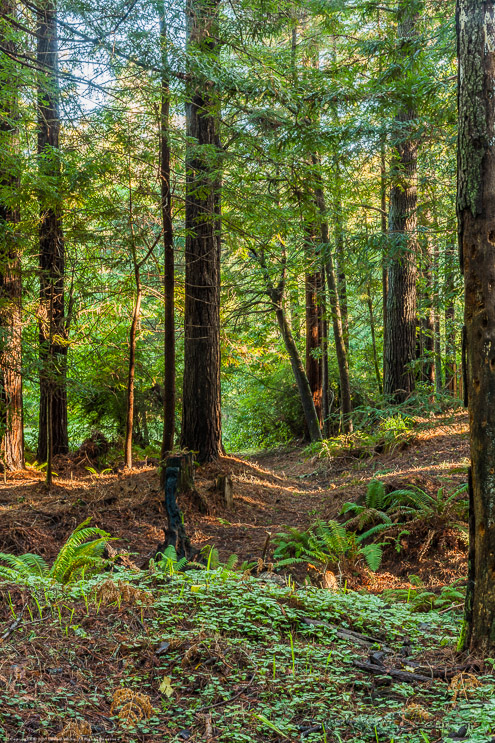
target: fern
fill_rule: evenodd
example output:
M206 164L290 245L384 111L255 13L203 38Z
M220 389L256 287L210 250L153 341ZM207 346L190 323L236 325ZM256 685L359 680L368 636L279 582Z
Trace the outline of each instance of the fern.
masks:
M360 549L360 553L365 560L369 568L372 572L376 572L379 568L381 563L382 557L382 550L380 545L371 543L365 546Z
M87 527L91 519L87 519L74 530L60 550L51 568L41 556L29 553L19 556L0 553L0 561L6 563L8 567L0 566L0 578L15 580L20 577L49 577L58 582L65 584L71 582L77 578L100 572L105 568L108 563L102 556L105 547L112 537L104 531L95 527Z
M386 496L384 484L378 480L372 480L368 485L366 495L366 505L368 508L379 509L383 508Z

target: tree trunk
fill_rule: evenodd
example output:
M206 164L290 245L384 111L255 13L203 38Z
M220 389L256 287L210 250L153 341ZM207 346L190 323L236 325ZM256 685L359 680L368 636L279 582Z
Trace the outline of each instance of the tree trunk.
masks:
M139 275L139 268L136 271L136 297L129 335L129 356L128 369L126 417L126 432L124 448L124 466L128 469L132 469L132 448L134 419L135 377L136 343L142 297L142 294Z
M376 342L376 337L374 313L370 284L368 282L367 287L367 302L370 319L370 327L372 342L373 358L377 383L380 396L382 393L382 382L380 372L380 366L378 360L378 356Z
M196 452L199 462L214 460L222 454L220 378L220 180L218 175L220 154L218 129L217 100L212 82L190 61L189 98L186 107L187 144L186 149L186 239L185 262L185 327L183 401L181 443L183 447ZM187 43L189 52L204 53L205 61L216 54L216 34L219 0L187 0Z
M471 451L470 494L470 548L468 562L468 584L465 609L466 630L465 645L473 652L492 655L495 650L495 489L494 467L495 457L495 146L495 46L494 38L495 20L495 1L458 0L457 15L459 78L458 194L457 202L461 265L464 271L465 291L465 348L467 395L469 408Z
M434 344L435 336L435 295L433 246L430 238L427 234L424 255L424 259L423 274L425 282L425 288L423 314L421 321L421 347L422 379L433 388L435 381L435 365L434 352L435 348Z
M40 283L40 313L39 334L40 356L40 406L39 433L37 457L39 461L47 461L49 445L54 455L68 452L66 373L67 359L67 333L64 306L64 286L65 258L59 190L60 172L59 149L59 102L56 6L49 0L37 13L37 62L42 71L38 76L38 154L40 175L43 180L40 190L39 253Z
M417 240L417 143L413 138L413 131L416 114L410 102L404 101L396 119L397 142L391 169L392 188L390 196L389 233L390 238L388 262L387 331L385 342L385 363L384 392L393 402L400 403L406 400L415 388L414 372L411 365L415 358L416 342L416 255L418 247ZM398 38L405 47L408 57L412 56L410 42L415 38L419 3L415 0L400 0L398 7Z
M322 437L318 417L316 412L312 393L304 367L294 340L284 311L280 301L274 304L277 320L283 341L288 354L298 389L309 434L312 442L320 441Z
M456 387L456 343L455 320L455 290L454 265L453 256L455 252L452 245L448 244L445 253L446 260L445 275L445 389L455 395Z
M337 279L334 268L329 238L329 229L326 217L326 206L324 193L320 180L315 187L315 200L320 216L320 224L322 251L326 259L325 271L328 287L328 300L330 308L339 374L343 431L347 433L353 431L351 394L349 370L338 290L337 285ZM316 180L319 181L319 173Z
M160 12L161 67L162 65L161 82L160 145L160 171L161 203L164 247L164 396L164 423L161 456L163 461L174 448L176 391L175 384L175 275L170 168L169 112L170 106L170 90L167 69L168 63L166 47L167 39L167 32L165 16L165 5L161 3Z
M438 242L435 242L433 250L433 316L434 338L434 369L435 391L440 394L442 387L442 369L441 346L440 309L439 267L439 251Z
M13 471L24 468L23 417L21 354L22 320L21 311L22 289L20 255L15 231L19 216L15 208L0 199L0 407L1 458L5 470ZM9 190L14 189L18 181L15 154L18 148L15 119L17 104L16 84L11 81L16 71L5 54L0 56L0 145L3 155L0 165L0 188ZM15 52L15 45L5 33L9 28L9 18L15 15L15 6L13 0L0 0L0 45L10 52Z
M340 176L340 167L338 158L335 159L335 179L334 202L333 206L334 216L335 255L337 286L342 322L342 329L346 351L349 355L349 326L348 311L347 282L345 268L344 229L344 225L342 209L342 200Z
M386 209L387 203L386 165L385 142L382 140L380 152L380 193L381 215L381 230L383 242L382 269L382 303L383 325L383 338L387 338L387 312L388 290L388 276L387 223ZM385 367L385 357L383 357L383 371Z
M318 267L318 260L315 248L315 242L312 230L308 228L306 232L306 251L307 271L305 275L306 319L306 336L305 357L306 373L312 394L316 413L321 427L322 419L322 383L323 379L322 358L322 275L320 271L315 269Z

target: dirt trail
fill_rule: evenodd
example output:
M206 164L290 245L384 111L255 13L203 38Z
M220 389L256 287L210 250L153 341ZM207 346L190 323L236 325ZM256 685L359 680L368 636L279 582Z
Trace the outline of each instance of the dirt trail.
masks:
M284 449L261 454L248 460L227 455L219 463L202 467L197 474L197 487L212 504L211 515L194 514L185 504L186 523L195 545L215 544L223 557L235 552L241 560L260 558L268 533L276 533L285 525L304 527L318 516L327 519L337 516L343 502L355 500L365 492L367 483L376 476L392 488L417 484L429 492L435 492L442 485L452 488L465 482L468 462L467 418L463 413L447 419L439 418L404 449L362 458L349 455L327 458L308 458L300 448ZM69 532L87 517L92 516L92 523L119 537L119 548L129 551L138 565L143 565L162 539L165 515L156 468L144 464L131 473L120 472L98 476L76 466L68 456L56 462L58 476L50 492L45 489L43 473L30 470L8 477L7 483L0 483L0 551L15 553L36 552L52 559ZM370 588L401 584L411 572L421 575L429 585L457 577L464 571L465 555L458 543L458 535L445 535L435 558L438 540L432 542L419 562L416 555L429 535L419 532L406 538L403 551L391 554ZM222 472L233 476L235 504L231 512L221 506L215 493L215 478Z

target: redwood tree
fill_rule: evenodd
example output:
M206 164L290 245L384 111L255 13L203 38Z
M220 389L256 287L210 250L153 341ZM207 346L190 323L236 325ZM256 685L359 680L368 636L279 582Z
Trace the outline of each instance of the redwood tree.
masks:
M396 402L403 402L415 388L414 372L411 367L416 351L416 300L417 206L417 142L413 132L416 116L413 100L406 84L405 91L399 97L399 108L395 124L395 152L392 158L390 178L392 182L389 217L388 279L384 364L384 393ZM403 65L401 76L414 75L418 15L421 3L417 0L398 0L398 25L397 32L400 57Z
M468 584L465 611L466 626L465 643L471 650L492 654L495 649L495 480L494 472L495 454L495 127L495 0L458 0L457 13L459 76L458 192L457 202L461 265L465 283L465 356L471 444L470 497L470 518Z
M37 8L37 63L40 70L38 77L38 150L40 186L39 253L40 285L40 311L39 334L40 356L40 410L39 419L38 460L45 461L50 458L50 454L66 453L68 448L66 375L67 347L67 335L64 300L65 251L62 224L59 139L60 122L59 115L59 93L56 6L52 0L48 0Z
M187 18L187 44L189 60L189 88L186 106L186 237L185 260L185 329L182 428L181 442L183 447L196 452L198 461L202 462L217 459L222 452L221 428L220 365L220 183L219 166L220 154L218 100L214 85L205 72L205 64L216 59L217 45L219 0L188 0L186 8Z
M21 297L22 291L20 257L15 229L19 214L11 205L10 194L18 181L15 158L16 140L16 106L17 98L15 78L15 67L5 53L0 58L0 146L3 154L0 163L0 419L1 457L6 470L15 470L24 468L21 356L21 336L22 332L21 309ZM0 46L14 55L15 49L10 22L15 13L14 0L0 0Z
M170 91L166 45L167 41L167 31L165 13L165 5L162 1L159 8L161 53L161 98L159 142L160 150L160 183L164 254L164 391L163 399L164 405L164 423L161 455L163 461L174 446L176 389L175 375L175 278L171 183L169 123Z

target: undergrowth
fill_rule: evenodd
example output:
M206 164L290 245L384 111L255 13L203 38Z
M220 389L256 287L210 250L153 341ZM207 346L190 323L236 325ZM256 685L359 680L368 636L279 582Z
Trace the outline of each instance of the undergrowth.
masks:
M460 612L412 611L410 605L367 594L277 584L269 579L248 578L223 566L214 570L210 568L183 572L119 570L66 585L53 582L49 577L26 575L0 585L2 620L2 665L0 673L0 740L52 737L74 731L128 743L158 740L174 742L212 740L228 743L254 743L348 741L354 743L419 743L446 739L467 725L467 741L486 743L495 730L495 678L487 671L476 684L458 682L456 687L439 679L418 683L392 680L384 668L382 681L356 667L356 661L366 661L370 653L378 653L387 667L407 668L455 665L455 644L461 628ZM367 648L342 630L352 630L370 637Z

